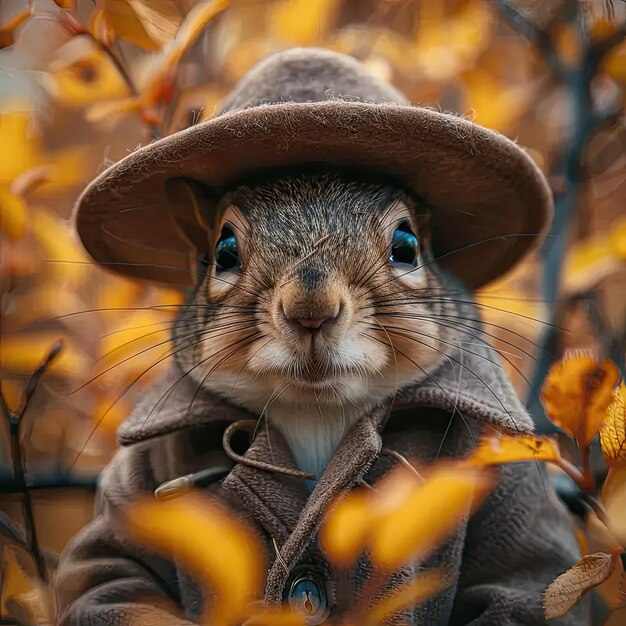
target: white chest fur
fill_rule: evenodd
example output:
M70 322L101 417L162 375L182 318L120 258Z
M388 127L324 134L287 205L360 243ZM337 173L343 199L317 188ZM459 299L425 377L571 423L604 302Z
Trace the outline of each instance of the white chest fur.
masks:
M325 406L322 402L320 406L298 405L289 404L274 406L268 409L268 421L277 428L283 437L293 456L296 466L302 471L314 474L319 480L339 444L346 433L359 418L363 415L362 411L351 405L343 408L336 405Z

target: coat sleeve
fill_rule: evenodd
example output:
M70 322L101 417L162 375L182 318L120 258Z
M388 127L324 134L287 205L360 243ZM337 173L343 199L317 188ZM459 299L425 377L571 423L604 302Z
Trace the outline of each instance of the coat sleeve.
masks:
M176 607L181 605L175 565L133 543L126 533L120 519L120 508L137 497L152 490L149 456L138 446L121 449L103 473L97 499L95 519L72 540L63 554L55 580L55 589L57 601L57 625L62 626L113 626L140 625L191 626L191 622L176 616Z
M543 614L542 595L545 589L555 578L573 565L581 556L574 532L573 521L558 499L542 466L534 463L516 463L503 466L499 484L469 522L458 588L450 626L533 626L546 624ZM549 621L551 626L584 626L589 623L589 610L585 599L563 618Z

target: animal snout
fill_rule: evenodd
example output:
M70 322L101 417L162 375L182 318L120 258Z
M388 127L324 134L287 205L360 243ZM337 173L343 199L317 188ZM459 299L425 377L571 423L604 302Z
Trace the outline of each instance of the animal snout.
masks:
M339 302L330 307L318 308L313 308L310 306L307 308L289 306L287 303L283 303L283 314L286 321L291 328L299 333L308 334L314 334L323 330L327 330L335 324L339 316L341 306Z

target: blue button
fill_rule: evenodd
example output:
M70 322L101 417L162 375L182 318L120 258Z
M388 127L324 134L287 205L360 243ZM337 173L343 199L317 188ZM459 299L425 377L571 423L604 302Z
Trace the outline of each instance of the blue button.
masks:
M314 571L306 568L298 568L292 575L286 589L286 598L292 610L302 616L306 624L312 626L321 624L325 621L329 614L328 601L322 577Z

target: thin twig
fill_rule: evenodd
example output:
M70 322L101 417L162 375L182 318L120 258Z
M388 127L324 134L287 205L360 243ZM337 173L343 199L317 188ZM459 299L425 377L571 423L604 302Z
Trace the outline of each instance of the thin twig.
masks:
M48 579L47 566L38 542L34 516L30 492L27 484L25 462L21 445L20 428L23 417L42 377L62 350L62 341L57 341L51 348L39 367L32 374L25 388L20 406L16 413L12 412L0 389L0 403L3 414L9 425L11 456L15 486L22 495L22 508L28 548L34 560L40 579L45 583Z

